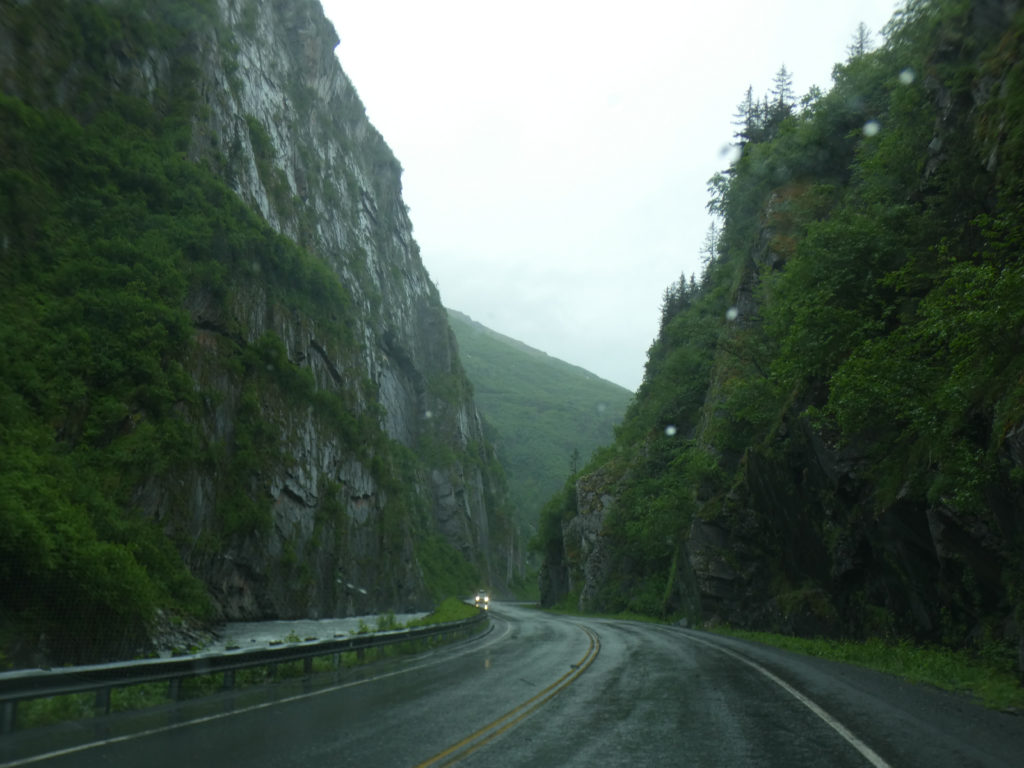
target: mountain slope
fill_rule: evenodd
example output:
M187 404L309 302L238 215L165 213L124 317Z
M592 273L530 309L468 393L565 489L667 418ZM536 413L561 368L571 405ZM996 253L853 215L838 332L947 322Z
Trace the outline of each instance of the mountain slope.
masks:
M595 449L612 441L614 425L620 421L633 395L628 390L492 330L454 310L448 309L449 322L458 340L463 365L474 388L475 399L482 413L496 428L500 436L498 446L510 483L512 497L526 521L535 522L541 506L563 483L570 470L570 461L574 449L580 452L579 467L587 461Z
M58 664L138 654L163 610L184 621L318 617L422 607L446 592L471 589L482 578L499 585L514 555L501 476L477 413L437 291L423 268L401 194L401 167L373 125L334 53L339 38L316 0L27 0L0 0L0 607L0 650L21 664L37 653Z
M978 651L998 664L1024 672L1024 348L1024 121L1024 13L1017 5L989 0L921 0L896 13L880 50L856 52L834 69L834 86L827 94L811 91L799 106L782 98L743 102L738 163L712 179L710 208L724 219L720 239L698 287L676 286L667 298L662 329L650 349L644 380L617 436L616 450L603 454L545 510L541 526L546 555L540 586L546 603L568 598L579 608L720 619L740 627L813 636L908 638Z

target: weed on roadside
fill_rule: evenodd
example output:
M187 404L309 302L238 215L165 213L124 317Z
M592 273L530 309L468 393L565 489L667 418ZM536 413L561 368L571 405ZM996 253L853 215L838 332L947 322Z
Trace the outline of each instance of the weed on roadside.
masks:
M714 633L757 642L810 656L856 665L901 677L911 682L927 684L948 691L970 694L987 707L999 709L1024 709L1024 692L1013 670L1002 661L976 655L968 651L916 645L908 640L889 642L876 638L860 641L852 641L799 638L769 633L742 631L723 626L712 629Z

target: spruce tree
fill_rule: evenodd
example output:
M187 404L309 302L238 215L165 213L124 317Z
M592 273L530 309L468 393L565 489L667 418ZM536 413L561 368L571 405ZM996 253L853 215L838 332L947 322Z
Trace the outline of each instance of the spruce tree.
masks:
M776 74L774 80L774 86L771 92L774 98L772 106L778 110L791 107L794 100L792 77L783 63L779 70Z
M756 115L758 111L758 103L753 96L752 86L748 86L748 90L743 99L737 106L737 111L734 117L733 125L737 126L738 130L734 135L742 144L751 141L753 134L757 127L756 122Z
M715 261L718 254L718 244L720 235L720 231L716 222L711 222L703 244L700 250L702 264L707 265Z
M861 21L853 35L853 42L847 46L847 51L851 60L856 57L863 55L872 51L874 47L872 40L872 34L868 27Z

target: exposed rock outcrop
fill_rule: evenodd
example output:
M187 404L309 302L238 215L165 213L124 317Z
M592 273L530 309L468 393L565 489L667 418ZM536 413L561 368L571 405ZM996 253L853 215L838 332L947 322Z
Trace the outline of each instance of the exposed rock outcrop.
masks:
M37 106L61 108L88 122L95 107L75 97L98 65L104 67L110 90L146 99L161 111L177 98L191 103L188 158L215 171L253 211L326 264L351 297L351 305L324 314L296 299L287 302L257 263L229 276L226 292L197 286L185 301L195 327L195 345L184 364L204 405L188 415L209 451L225 457L220 467L202 463L145 481L131 503L158 521L178 543L186 566L207 585L219 620L337 616L383 610L419 611L430 604L414 536L439 532L500 588L510 532L485 500L505 493L486 470L488 447L437 289L424 269L401 194L401 167L368 119L353 86L334 55L339 38L316 0L216 0L180 30L180 36L154 41L132 35L154 17L173 27L178 5L155 3L124 29L124 40L86 52L55 50L56 33L39 24L30 39L18 39L0 16L0 81L4 90ZM242 372L231 358L240 349L257 349L269 338L280 340L288 365L310 372L316 389L346 404L343 415L292 402L282 384L261 384L256 377L272 378L276 367ZM224 509L231 493L223 471L240 449L241 431L254 429L267 446L259 467L238 480L253 506L269 510L271 525L266 529L224 534ZM412 464L372 436L374 429L414 453ZM346 433L346 418L372 425ZM212 249L235 247L214 238Z
M901 364L920 349L894 357L898 374L884 372L863 350L923 321L913 308L924 288L901 284L887 319L869 332L823 321L829 332L814 337L821 347L841 346L862 331L871 341L841 359L871 360L854 387L844 391L832 363L801 367L779 349L794 340L777 326L798 316L764 311L773 300L785 301L785 283L772 274L843 249L811 240L830 216L816 211L813 171L764 181L770 154L754 144L751 165L734 167L735 179L746 173L760 185L737 186L737 223L746 230L735 238L721 278L697 297L677 292L676 299L695 308L685 325L667 319L649 355L648 377L637 396L631 442L619 441L620 457L576 484L580 513L562 526L561 548L548 546L542 584L551 603L579 591L581 608L618 609L640 581L676 578L651 611L650 590L633 603L648 613L682 611L691 619L796 635L905 637L963 647L991 645L1001 653L1016 642L1024 674L1024 635L1019 624L1024 538L1024 452L1017 393L1003 401L1002 383L979 385L972 401L960 388L961 403L892 398L916 406L914 415L883 408L888 392L867 388L872 377L927 391L925 375ZM907 86L919 75L920 98L931 99L936 121L922 130L920 165L913 166L899 199L930 213L936 191L956 173L969 180L938 215L962 228L963 262L984 257L981 233L1019 191L1018 141L1006 140L1012 103L1007 90L1021 64L1019 2L979 0L961 8L965 14L928 38L928 58L903 73ZM836 418L836 401L864 394L863 411L885 413L889 422ZM949 440L970 455L987 456L987 464L939 460L937 444ZM622 512L622 520L584 514L585 496ZM946 432L928 432L924 416L939 424L945 407L962 419ZM973 312L973 304L943 304L952 328ZM715 341L705 343L703 321L725 315ZM685 545L667 567L676 524L684 528ZM751 406L761 385L774 392L760 412ZM821 311L852 312L836 293ZM936 357L957 344L950 330L936 346ZM800 339L792 347L811 360L817 351ZM919 453L911 455L890 449L904 440ZM1011 246L993 239L991 250L1020 248L1016 234ZM757 192L757 215L740 211ZM888 286L875 270L864 282ZM635 469L646 483L631 484L626 475ZM779 139L780 156L797 151ZM1003 322L1015 339L1018 319ZM997 337L994 323L977 338ZM833 168L827 184L845 183ZM681 606L687 598L698 607L690 612ZM692 361L706 352L705 369ZM1019 206L1007 218L1018 226ZM1016 361L1007 374L1016 381ZM813 125L814 111L801 118Z

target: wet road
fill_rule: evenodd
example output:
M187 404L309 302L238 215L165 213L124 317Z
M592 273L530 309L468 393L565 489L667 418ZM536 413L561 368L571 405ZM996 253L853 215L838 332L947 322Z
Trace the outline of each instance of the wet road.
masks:
M188 716L207 719L168 727L169 712L107 719L101 726L115 740L81 749L73 741L87 738L82 725L43 735L0 746L0 764L56 767L143 766L174 768L368 766L717 766L1024 766L1024 718L984 710L959 697L900 682L884 675L707 634L648 624L550 616L529 608L496 605L489 634L471 642L393 663L353 670L338 683L275 688L273 695L289 701L268 701L264 690L211 698L195 705ZM29 751L67 749L66 753L24 762Z

